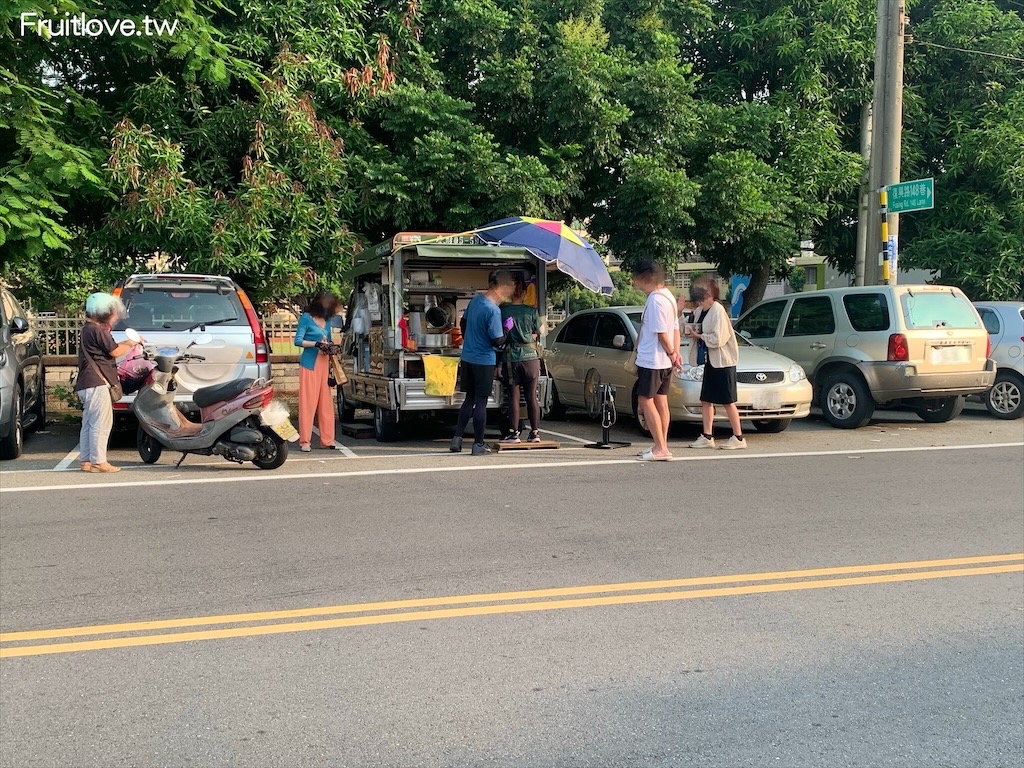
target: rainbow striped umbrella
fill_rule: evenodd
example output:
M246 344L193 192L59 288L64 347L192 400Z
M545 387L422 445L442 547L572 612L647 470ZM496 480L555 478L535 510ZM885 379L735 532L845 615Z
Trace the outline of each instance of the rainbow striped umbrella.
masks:
M526 248L547 263L551 263L589 289L602 294L611 295L615 289L605 264L591 244L577 234L563 222L520 216L493 221L472 231L484 241L494 244Z

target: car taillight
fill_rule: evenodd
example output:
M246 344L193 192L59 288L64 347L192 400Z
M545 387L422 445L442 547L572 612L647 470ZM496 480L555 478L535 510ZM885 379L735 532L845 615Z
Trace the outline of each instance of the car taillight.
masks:
M112 295L119 298L122 293L123 289L122 287L115 287L112 292Z
M891 334L889 338L887 360L891 362L909 361L909 352L906 335L902 334Z
M256 363L265 363L269 361L269 350L264 333L255 310L253 306L243 290L239 289L238 295L253 333L256 350Z
M986 349L986 353L985 355L986 359L990 357L992 346L991 337L986 334L986 343L987 341Z
M113 410L129 410L129 404L127 403L118 402L113 404Z
M243 409L248 410L258 408L264 408L269 405L273 397L273 390L269 389L257 396L246 401L243 405Z

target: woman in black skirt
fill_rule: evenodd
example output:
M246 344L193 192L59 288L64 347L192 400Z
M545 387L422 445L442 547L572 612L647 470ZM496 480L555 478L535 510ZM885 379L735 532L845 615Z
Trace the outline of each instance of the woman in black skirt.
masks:
M742 434L739 413L736 405L737 397L736 367L738 360L738 345L728 313L719 301L719 288L715 280L700 280L691 289L691 300L696 306L693 323L688 327L686 335L691 339L689 358L690 365L704 365L701 395L703 426L702 434L690 448L714 448L713 423L716 405L723 406L734 433L721 448L727 450L745 449L747 446Z

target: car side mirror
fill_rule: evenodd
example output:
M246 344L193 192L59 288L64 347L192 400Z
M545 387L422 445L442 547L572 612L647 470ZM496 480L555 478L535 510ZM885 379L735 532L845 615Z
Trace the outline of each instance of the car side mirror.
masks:
M612 342L613 346L617 349L622 349L625 345L626 341L624 335L620 334L614 336Z
M740 332L739 330L739 335L743 337L749 341L752 337L750 333L748 331L742 330Z
M28 332L30 328L28 321L23 317L18 316L13 318L10 327L13 332L17 334L22 334Z

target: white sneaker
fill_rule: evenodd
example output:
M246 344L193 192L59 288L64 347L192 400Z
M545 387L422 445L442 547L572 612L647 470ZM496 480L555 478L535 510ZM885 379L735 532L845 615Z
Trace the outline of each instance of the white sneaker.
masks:
M736 436L732 436L727 442L720 447L724 450L738 450L748 448L744 438L737 438Z
M311 452L311 446L309 445L300 445L300 451L303 452Z
M715 448L715 441L713 437L709 439L702 435L701 435L688 447L695 449L711 449Z

